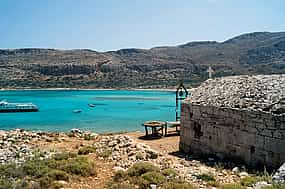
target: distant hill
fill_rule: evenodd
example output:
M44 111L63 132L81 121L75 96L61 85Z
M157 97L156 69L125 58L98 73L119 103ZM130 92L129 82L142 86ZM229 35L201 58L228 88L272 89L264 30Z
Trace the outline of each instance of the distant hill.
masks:
M9 88L68 87L91 88L103 87L108 88L113 87L117 88L136 87L162 87L160 88L175 86L181 79L189 85L196 85L207 78L207 74L206 70L210 65L215 71L215 76L223 76L249 74L272 74L285 73L285 32L272 33L268 32L256 32L238 36L223 42L210 41L192 42L177 46L167 47L157 47L150 49L122 49L117 51L101 52L86 49L74 50L39 49L33 48L26 49L0 50L0 88Z

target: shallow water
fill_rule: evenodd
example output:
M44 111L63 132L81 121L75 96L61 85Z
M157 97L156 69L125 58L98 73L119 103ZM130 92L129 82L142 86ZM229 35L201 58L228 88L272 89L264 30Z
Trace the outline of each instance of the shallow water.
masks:
M59 131L67 131L73 128L78 128L86 130L90 130L101 133L104 132L131 131L143 130L142 123L148 120L161 120L166 121L175 119L175 93L162 91L138 91L116 90L29 90L18 90L16 91L0 91L0 100L5 99L9 102L31 102L35 104L39 107L39 112L17 113L0 113L0 130L9 129L22 128L32 130ZM73 110L82 110L82 113L74 113ZM90 103L95 104L95 107L88 107Z

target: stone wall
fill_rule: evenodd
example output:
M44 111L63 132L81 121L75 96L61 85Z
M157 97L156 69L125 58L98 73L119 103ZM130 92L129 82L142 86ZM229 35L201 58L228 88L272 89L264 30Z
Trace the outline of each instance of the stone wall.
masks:
M215 155L218 157L223 158L227 157L242 160L248 164L255 166L258 165L265 165L271 167L279 167L285 160L285 114L275 115L268 112L264 112L245 109L225 108L207 105L200 105L187 101L183 101L181 109L181 126L180 149L187 153L191 153L211 155Z

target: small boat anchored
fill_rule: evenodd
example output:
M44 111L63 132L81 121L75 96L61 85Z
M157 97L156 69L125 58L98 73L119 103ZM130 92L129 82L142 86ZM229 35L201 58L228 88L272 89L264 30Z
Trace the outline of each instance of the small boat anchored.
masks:
M0 103L0 113L18 112L37 112L39 110L37 106L32 103L10 103L5 100L1 100Z
M97 105L93 104L91 104L91 103L87 105L90 107L95 107Z
M73 110L73 113L81 113L83 111L79 109L75 109L77 110Z

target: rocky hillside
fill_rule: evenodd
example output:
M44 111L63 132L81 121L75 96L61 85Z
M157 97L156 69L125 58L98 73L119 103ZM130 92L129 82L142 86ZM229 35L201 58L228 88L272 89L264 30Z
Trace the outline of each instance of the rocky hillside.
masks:
M35 49L26 49L0 50L0 88L21 88L26 87L30 88L45 87L72 87L89 88L102 87L106 88L111 87L165 87L176 86L180 79L191 85L196 85L207 78L207 74L206 70L210 65L215 71L215 76L221 76L251 74L272 74L285 73L285 32L272 33L268 32L258 32L241 35L223 42L208 41L200 42L192 42L182 45L171 47L157 47L150 49L122 49L117 51L103 52L103 53L85 49L75 50Z

